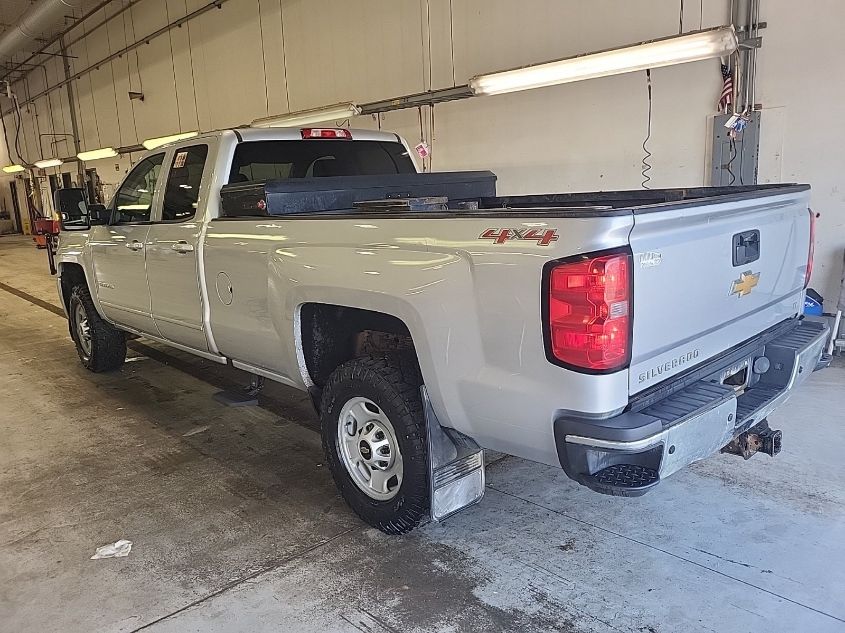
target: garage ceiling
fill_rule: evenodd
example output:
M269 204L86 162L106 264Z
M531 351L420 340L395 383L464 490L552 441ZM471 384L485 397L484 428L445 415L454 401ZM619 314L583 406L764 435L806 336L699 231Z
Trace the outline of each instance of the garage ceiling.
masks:
M35 3L31 0L0 0L0 35L4 34L7 30L17 24L24 13ZM68 8L67 17L50 28L37 35L39 39L46 41L58 34L64 29L71 24L71 20L82 16L98 4L98 0L82 0L76 9ZM20 53L25 53L27 57L38 48L37 44L19 52L14 59L19 60L25 59Z

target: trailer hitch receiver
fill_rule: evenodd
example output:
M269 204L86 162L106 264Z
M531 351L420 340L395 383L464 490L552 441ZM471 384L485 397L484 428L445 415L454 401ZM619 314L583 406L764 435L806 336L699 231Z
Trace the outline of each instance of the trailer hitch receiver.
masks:
M747 431L740 434L724 447L721 452L739 455L748 460L757 452L762 452L770 456L774 456L781 452L782 444L782 431L769 428L767 420L763 420Z

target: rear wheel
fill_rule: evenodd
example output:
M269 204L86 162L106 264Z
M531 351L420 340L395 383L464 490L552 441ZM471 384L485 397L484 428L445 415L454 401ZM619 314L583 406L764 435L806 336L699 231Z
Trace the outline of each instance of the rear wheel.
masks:
M71 335L75 343L82 364L88 369L94 372L112 371L117 369L125 362L126 352L125 334L101 318L94 305L87 287L81 284L72 289L68 309Z
M324 388L321 407L322 440L331 472L341 494L353 510L368 524L388 534L401 534L412 530L429 512L428 460L423 407L419 391L421 380L415 357L408 355L391 355L384 357L360 357L341 365L330 377Z

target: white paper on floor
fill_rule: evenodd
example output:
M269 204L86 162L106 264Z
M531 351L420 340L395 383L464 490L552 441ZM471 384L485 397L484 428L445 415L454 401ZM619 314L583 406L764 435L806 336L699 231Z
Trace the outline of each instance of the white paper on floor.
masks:
M202 426L191 430L183 434L183 437L189 437L203 432L208 430L209 426L205 425L207 426Z
M128 540L122 539L114 543L98 547L95 553L91 558L91 560L128 556L132 547L132 542Z

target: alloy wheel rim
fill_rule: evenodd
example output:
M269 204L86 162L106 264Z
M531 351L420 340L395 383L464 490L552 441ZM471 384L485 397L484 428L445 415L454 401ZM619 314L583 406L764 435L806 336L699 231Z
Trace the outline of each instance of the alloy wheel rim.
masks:
M74 318L76 329L77 339L85 357L90 358L92 347L92 340L89 321L83 306L77 303L74 312Z
M341 409L338 419L338 445L341 461L354 482L364 493L375 500L384 501L393 498L398 492L402 482L403 472L403 461L394 427L383 410L370 399L362 397L356 397L347 401Z

